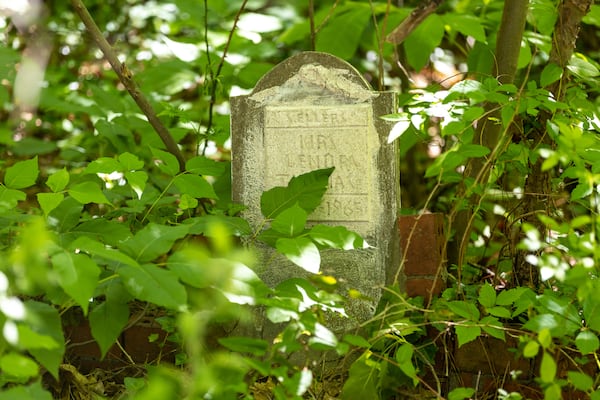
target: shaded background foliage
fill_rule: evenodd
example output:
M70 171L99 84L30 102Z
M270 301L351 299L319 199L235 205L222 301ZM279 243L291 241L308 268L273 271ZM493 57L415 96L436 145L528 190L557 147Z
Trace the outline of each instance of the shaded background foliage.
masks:
M221 297L211 293L181 299L172 292L203 292L205 282L172 279L173 265L187 258L175 245L180 240L206 243L210 224L199 217L210 216L229 223L229 234L252 235L245 223L233 217L241 208L230 203L228 97L249 91L276 63L301 50L320 50L336 55L355 65L375 89L397 91L400 99L396 130L390 137L399 141L402 170L403 212L442 211L449 217L449 237L453 232L453 216L463 209L475 210L466 256L450 266L449 289L428 315L417 300L410 308L392 288L391 302L400 312L381 315L379 327L367 327L369 341L353 336L333 345L324 337L316 344L342 352L351 347L368 349L353 367L345 391L347 399L359 389L368 397L397 395L397 384L423 383L417 376L431 359L431 343L422 346L423 325L430 324L444 333L453 327L461 346L483 334L505 339L505 332L519 338L519 349L525 357L541 357L538 381L547 398L560 398L560 388L568 384L598 398L594 375L578 368L585 356L598 354L598 335L596 270L600 257L597 244L598 216L598 67L600 8L594 5L583 21L575 53L566 70L549 65L559 7L557 1L531 0L519 53L514 85L500 85L494 74L496 44L503 11L503 1L445 1L397 47L385 43L385 37L421 2L323 1L210 0L144 1L86 1L92 16L188 158L187 170L180 174L174 161L91 39L68 1L30 2L41 6L38 19L27 22L14 16L10 2L0 2L0 27L0 165L3 175L0 209L3 260L0 265L12 284L16 295L27 297L32 315L47 316L79 306L92 320L111 307L118 320L109 333L94 332L105 353L130 314L125 305L134 297L173 311L189 301L194 310L203 309L202 301L217 302L217 312L236 314ZM258 382L281 398L304 395L312 376L308 369L295 369L266 351L266 344L250 340L225 342L230 349L262 356L274 364L252 364L251 377L276 375L284 385ZM472 145L476 126L487 114L485 103L497 109L508 141L496 157L490 180L473 184L461 168L490 151ZM240 383L248 369L238 357L213 364L192 364L194 382L217 380L220 371ZM522 191L537 159L544 160L537 172L549 184L536 193L544 209L520 209ZM24 381L38 376L33 360L8 351L0 365ZM184 391L178 378L154 370L149 389L129 382L128 391L142 396L165 387ZM579 369L558 382L554 355L566 353L559 340L577 348L582 358L571 364ZM511 276L518 251L544 278L527 287ZM209 253L193 254L211 266L217 258L248 260L212 236ZM152 284L152 273L173 285L166 293L140 290L125 284L127 277ZM323 312L340 299L325 291L307 288ZM79 277L91 287L73 287L61 265L82 265ZM30 349L36 362L51 370L60 360L37 349ZM152 239L154 229L164 238L155 252L143 252L137 246ZM184 320L178 329L188 339L206 328ZM45 333L64 348L59 327L49 324ZM246 387L222 385L224 397L248 392ZM547 87L561 81L564 99L550 97ZM297 325L314 331L318 320L298 316ZM189 348L188 354L202 360L202 348ZM198 383L191 394L215 389ZM217 273L206 278L211 283L227 280ZM233 275L242 271L233 263L224 263ZM97 246L98 242L118 250L118 255ZM85 300L93 295L102 301L88 306ZM553 139L537 145L538 134ZM503 325L519 324L518 334ZM42 387L30 386L33 399ZM290 369L276 371L277 361ZM400 322L413 328L397 330ZM25 273L14 266L26 263ZM31 217L46 217L46 224ZM119 262L129 267L118 271ZM2 351L11 347L3 340Z

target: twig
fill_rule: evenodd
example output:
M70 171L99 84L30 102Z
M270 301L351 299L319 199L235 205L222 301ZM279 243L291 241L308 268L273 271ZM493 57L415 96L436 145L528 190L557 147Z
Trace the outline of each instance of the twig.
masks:
M310 26L310 34L311 50L315 52L316 46L316 33L315 29L314 12L314 0L309 0L308 9L308 15Z
M411 12L409 16L405 19L386 37L386 41L391 43L397 45L403 42L418 26L421 23L431 14L436 10L443 0L429 0L429 1L421 3L418 7Z
M94 40L99 47L117 75L119 79L139 107L146 116L149 122L164 143L168 152L172 154L177 158L181 171L185 170L185 158L175 141L167 129L159 119L156 113L147 99L139 89L135 81L131 72L124 63L120 62L115 52L107 41L98 27L87 9L81 0L71 0L71 4Z
M208 4L207 0L204 0L205 14L205 40L209 73L211 84L207 126L206 131L207 135L202 153L203 156L206 150L208 139L208 135L212 129L213 119L213 111L216 100L216 93L218 85L218 78L224 65L225 59L240 17L247 4L247 0L244 0L235 16L234 21L224 48L223 53L218 66L216 72L213 72L210 59L210 54L208 40L208 20L207 16L208 10Z

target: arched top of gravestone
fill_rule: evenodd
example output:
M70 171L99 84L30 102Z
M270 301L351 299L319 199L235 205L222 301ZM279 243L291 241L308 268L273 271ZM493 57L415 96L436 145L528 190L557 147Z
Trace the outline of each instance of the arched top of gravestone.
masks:
M370 85L352 65L341 59L329 54L320 52L303 52L289 58L277 65L260 80L250 95L250 99L262 104L293 104L297 103L322 104L352 104L368 102L379 94L373 91Z

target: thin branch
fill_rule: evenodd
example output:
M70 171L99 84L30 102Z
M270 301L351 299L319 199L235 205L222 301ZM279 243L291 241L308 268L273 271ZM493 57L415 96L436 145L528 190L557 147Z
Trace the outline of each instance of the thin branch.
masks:
M423 21L439 7L443 0L431 0L422 3L410 13L410 15L406 18L386 37L386 41L396 45L398 45L404 41Z
M234 21L224 48L223 53L216 71L213 71L210 60L210 54L208 40L208 19L207 15L208 11L208 7L207 0L204 0L205 14L205 39L209 74L211 82L210 93L207 128L206 129L206 136L202 154L204 156L207 146L209 133L212 128L213 120L214 105L216 104L216 96L218 84L218 79L220 75L235 31L241 15L247 4L247 0L244 0L235 16Z
M139 89L135 81L131 72L124 63L120 62L115 52L107 41L98 27L87 9L81 0L71 0L71 4L93 38L116 73L120 80L136 103L147 117L149 122L159 136L166 147L168 152L172 154L177 158L181 171L185 170L185 158L175 141L167 129L159 119L156 113L147 99Z
M308 15L310 26L310 38L311 50L315 52L316 46L316 33L315 29L314 12L314 0L309 0L308 9Z

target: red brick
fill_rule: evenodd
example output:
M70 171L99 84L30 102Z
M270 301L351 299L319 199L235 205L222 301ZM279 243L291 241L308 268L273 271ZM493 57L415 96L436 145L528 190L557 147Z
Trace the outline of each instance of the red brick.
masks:
M409 297L423 296L427 302L430 300L432 296L438 296L442 291L445 287L445 284L440 277L437 278L433 277L431 278L408 278L406 281L406 292Z
M444 265L445 258L443 252L445 238L443 226L443 215L438 213L407 216L400 216L398 221L399 225L399 232L403 261L402 259L403 270L407 277L414 276L436 276Z

